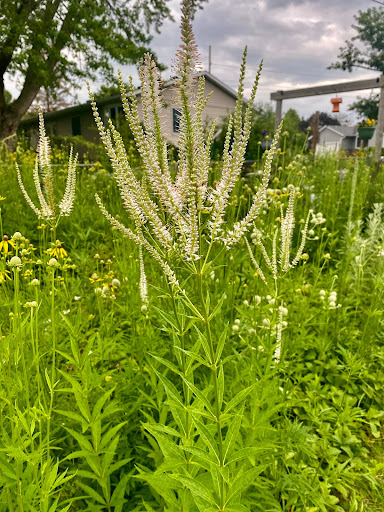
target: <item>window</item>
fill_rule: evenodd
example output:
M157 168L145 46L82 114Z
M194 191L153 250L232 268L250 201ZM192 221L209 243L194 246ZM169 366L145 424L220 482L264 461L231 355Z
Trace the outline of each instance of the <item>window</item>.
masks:
M179 133L180 131L180 127L181 111L177 109L174 108L173 111L173 132L175 133Z
M76 117L72 117L72 136L82 135L81 134L81 120L80 116L74 116Z

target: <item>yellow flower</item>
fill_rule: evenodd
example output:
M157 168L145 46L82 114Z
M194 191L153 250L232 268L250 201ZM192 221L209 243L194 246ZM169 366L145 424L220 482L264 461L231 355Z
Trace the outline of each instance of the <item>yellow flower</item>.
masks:
M59 259L63 259L63 258L67 257L67 253L65 249L63 248L62 243L58 240L56 240L56 243L51 243L51 248L46 251L51 257Z
M15 248L16 246L13 240L9 239L7 235L4 235L2 240L0 243L0 252L3 252L6 257L9 252L10 252L10 247Z
M0 270L0 284L5 283L7 279L10 280L11 280L10 273L10 271L8 270Z

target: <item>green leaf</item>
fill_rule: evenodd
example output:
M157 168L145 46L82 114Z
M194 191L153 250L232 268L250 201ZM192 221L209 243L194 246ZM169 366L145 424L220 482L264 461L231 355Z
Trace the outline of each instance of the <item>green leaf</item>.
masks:
M203 347L207 360L208 361L211 366L213 363L210 350L209 344L206 337L205 336L198 328L199 327L195 326L195 330L197 331L201 344Z
M120 437L118 436L113 439L113 440L105 451L102 464L103 470L105 472L107 472L109 468L116 453L117 447Z
M209 401L207 397L195 386L187 379L183 377L182 378L185 383L191 390L198 399L204 404L207 409L211 414L214 419L215 417L215 413L212 406Z
M115 426L108 430L106 434L104 434L100 442L99 451L103 451L120 429L128 423L129 422L125 421Z
M87 438L74 430L68 427L64 427L77 441L82 449L92 454L94 453L94 449L90 442L86 439Z
M91 415L88 403L85 397L84 398L83 390L80 383L76 379L70 375L60 370L59 371L72 385L72 390L71 390L75 397L76 402L81 413L88 423L92 422L91 421Z
M173 331L178 333L180 336L181 332L180 334L177 324L177 323L173 316L170 315L161 309L154 306L154 310L156 310L166 323L170 325L171 326Z
M226 462L226 466L236 461L239 461L244 459L255 454L262 452L275 447L275 445L271 444L264 443L258 447L255 446L244 448L240 450L236 451L229 456Z
M207 367L209 367L212 365L211 364L198 354L198 353L182 349L181 347L176 347L176 349L184 353L190 357L190 360L188 361L189 365L190 366L193 361L194 360L199 361L199 363Z
M152 357L158 361L162 364L167 367L174 373L178 375L180 375L181 372L180 371L175 364L168 360L161 357L157 356L153 354L148 354Z
M89 424L82 415L79 414L71 411L57 410L56 411L57 413L61 415L65 416L78 422L82 425L82 432L84 433L87 429L89 425Z
M227 414L235 407L239 404L244 401L248 394L254 389L255 385L252 385L247 388L239 392L226 406L223 414Z
M79 487L83 489L87 494L88 496L92 498L97 502L102 504L106 507L106 503L104 498L95 490L89 486L81 482L78 482Z
M237 476L237 478L231 487L227 495L227 505L232 501L252 484L257 476L265 470L270 464L265 464L249 470L244 473L240 472Z
M132 459L133 458L127 458L120 460L110 466L106 474L108 476L112 474L115 471L128 464Z
M171 427L164 425L148 423L144 423L143 426L146 429L150 432L155 431L161 432L170 435L175 436L181 438L182 436L177 430Z
M209 489L202 484L197 480L189 477L175 474L174 474L170 477L180 482L186 487L190 490L193 495L196 495L201 497L213 505L217 504Z
M203 441L206 445L216 456L218 462L220 462L220 459L218 447L216 442L214 438L204 424L195 417L194 418L194 422L200 436Z
M227 333L229 324L227 323L223 331L220 336L217 346L216 354L215 356L216 360L215 361L216 365L218 365L224 348L227 336Z
M127 474L123 476L123 477L119 482L114 491L111 498L110 505L114 507L115 507L114 512L122 512L124 503L128 500L123 499L126 492L126 488L128 480L129 480L130 476L131 475Z
M182 446L182 449L192 454L197 456L206 461L210 464L218 465L218 463L217 458L214 457L209 453L197 447L189 446Z
M173 384L164 376L155 370L156 373L158 377L161 381L167 393L168 397L169 398L170 398L178 405L183 409L186 407L181 399L180 395Z
M97 401L92 411L92 421L96 421L95 420L100 414L103 407L112 394L115 390L115 386L102 395Z
M234 419L231 422L226 435L224 445L224 462L232 446L235 443L239 433L242 421L243 413L243 408L239 413L235 415Z
M159 495L163 497L167 504L176 510L180 509L179 503L175 495L174 490L176 487L173 481L168 475L164 474L141 473L135 477L147 481L150 486L152 486Z
M220 311L222 307L223 303L226 298L227 297L225 291L219 300L219 301L213 310L208 318L209 321L213 319Z
M224 372L223 365L221 365L219 370L218 379L218 400L219 410L221 411L223 401L225 384L224 379Z

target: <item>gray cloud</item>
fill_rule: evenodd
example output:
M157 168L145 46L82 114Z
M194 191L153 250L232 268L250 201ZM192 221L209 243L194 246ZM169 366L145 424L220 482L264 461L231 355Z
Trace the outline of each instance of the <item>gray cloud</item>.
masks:
M201 51L201 58L205 68L208 64L208 46L212 45L212 73L232 87L236 88L239 66L244 46L248 44L248 61L247 86L250 87L260 61L264 59L264 69L259 90L259 100L268 101L270 92L280 89L310 86L319 83L371 77L375 72L355 71L352 74L338 70L327 70L327 66L336 60L339 49L354 33L351 26L358 11L372 7L371 0L297 0L293 1L275 0L211 0L204 10L197 13L194 24L195 35ZM154 38L153 46L162 60L167 63L178 46L178 24L167 24L162 34ZM318 97L304 100L292 100L286 103L285 108L297 108L300 114L305 116L313 112L316 107L330 112L330 97ZM356 96L365 93L346 94L342 109L346 112L348 103L354 100ZM178 18L178 2L171 2L176 16Z
M269 101L270 93L277 90L309 86L321 83L350 80L375 76L374 72L361 70L351 73L326 69L337 57L339 47L354 34L352 27L353 17L357 12L374 6L371 0L210 0L203 10L197 12L194 22L194 29L204 68L208 68L208 46L212 46L212 73L235 90L237 83L240 63L244 47L248 44L248 69L246 77L246 85L249 91L261 59L265 60L257 98L260 101ZM176 23L166 22L162 28L161 33L154 36L151 46L161 61L169 67L179 44L179 34L180 4L179 0L171 0L169 4L175 17ZM285 110L292 107L297 109L300 115L307 116L317 109L330 112L330 97L320 97L286 101L283 106ZM347 113L347 105L355 99L357 95L368 95L370 91L351 93L343 96L342 112ZM131 74L137 78L135 67L125 67L121 70L125 76ZM87 100L85 86L79 95L79 100ZM170 67L164 74L165 79L171 74ZM95 89L100 84L94 84Z

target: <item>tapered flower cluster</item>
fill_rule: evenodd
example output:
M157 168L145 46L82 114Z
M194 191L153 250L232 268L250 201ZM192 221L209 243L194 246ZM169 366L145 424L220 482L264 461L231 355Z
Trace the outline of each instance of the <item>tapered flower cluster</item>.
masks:
M99 196L96 199L103 213L118 230L141 246L145 247L160 264L171 283L178 284L176 276L168 263L175 255L187 262L194 262L204 256L213 242L223 243L228 249L239 242L253 224L260 211L270 177L272 162L281 129L278 129L266 158L260 186L249 211L245 217L228 228L226 218L227 207L232 193L241 175L251 128L252 111L261 69L261 64L254 83L248 103L244 102L244 84L246 64L246 50L241 65L237 104L226 134L221 176L216 185L212 187L210 173L211 148L216 130L214 122L209 131L205 130L204 109L209 99L205 94L204 77L199 75L198 53L191 25L191 0L183 0L181 31L182 42L176 56L174 67L176 72L174 101L181 113L177 169L175 175L170 171L166 143L161 129L162 113L161 80L159 72L151 56L147 54L143 61L140 74L141 102L139 106L132 80L126 88L119 74L124 113L142 159L145 179L140 180L136 177L129 163L122 139L112 122L105 126L98 111L95 100L90 92L92 108L101 139L109 156L125 207L134 223L130 228L126 227L108 213ZM142 111L142 122L138 112Z
M255 245L259 248L266 265L271 272L275 280L286 273L292 268L298 264L303 253L307 237L309 220L313 210L310 210L301 233L301 241L294 257L291 256L292 241L294 236L295 220L294 211L296 190L294 186L290 184L289 188L289 197L287 209L284 214L283 206L281 206L280 228L275 231L272 243L272 254L269 256L262 238L261 234L257 229L254 233L255 235L253 240ZM253 254L252 249L247 241L248 249L252 263L253 263L260 278L267 284L265 275ZM280 246L278 249L278 237L280 240Z
M41 207L37 207L30 197L25 188L22 179L20 169L16 163L17 176L19 185L28 204L37 216L51 224L57 226L58 221L61 216L69 216L72 211L75 197L77 155L73 156L73 150L71 147L69 159L67 179L64 194L60 202L56 204L54 196L53 174L51 160L51 151L48 138L45 131L44 121L41 109L39 109L39 134L38 153L36 159L33 174L37 197Z

